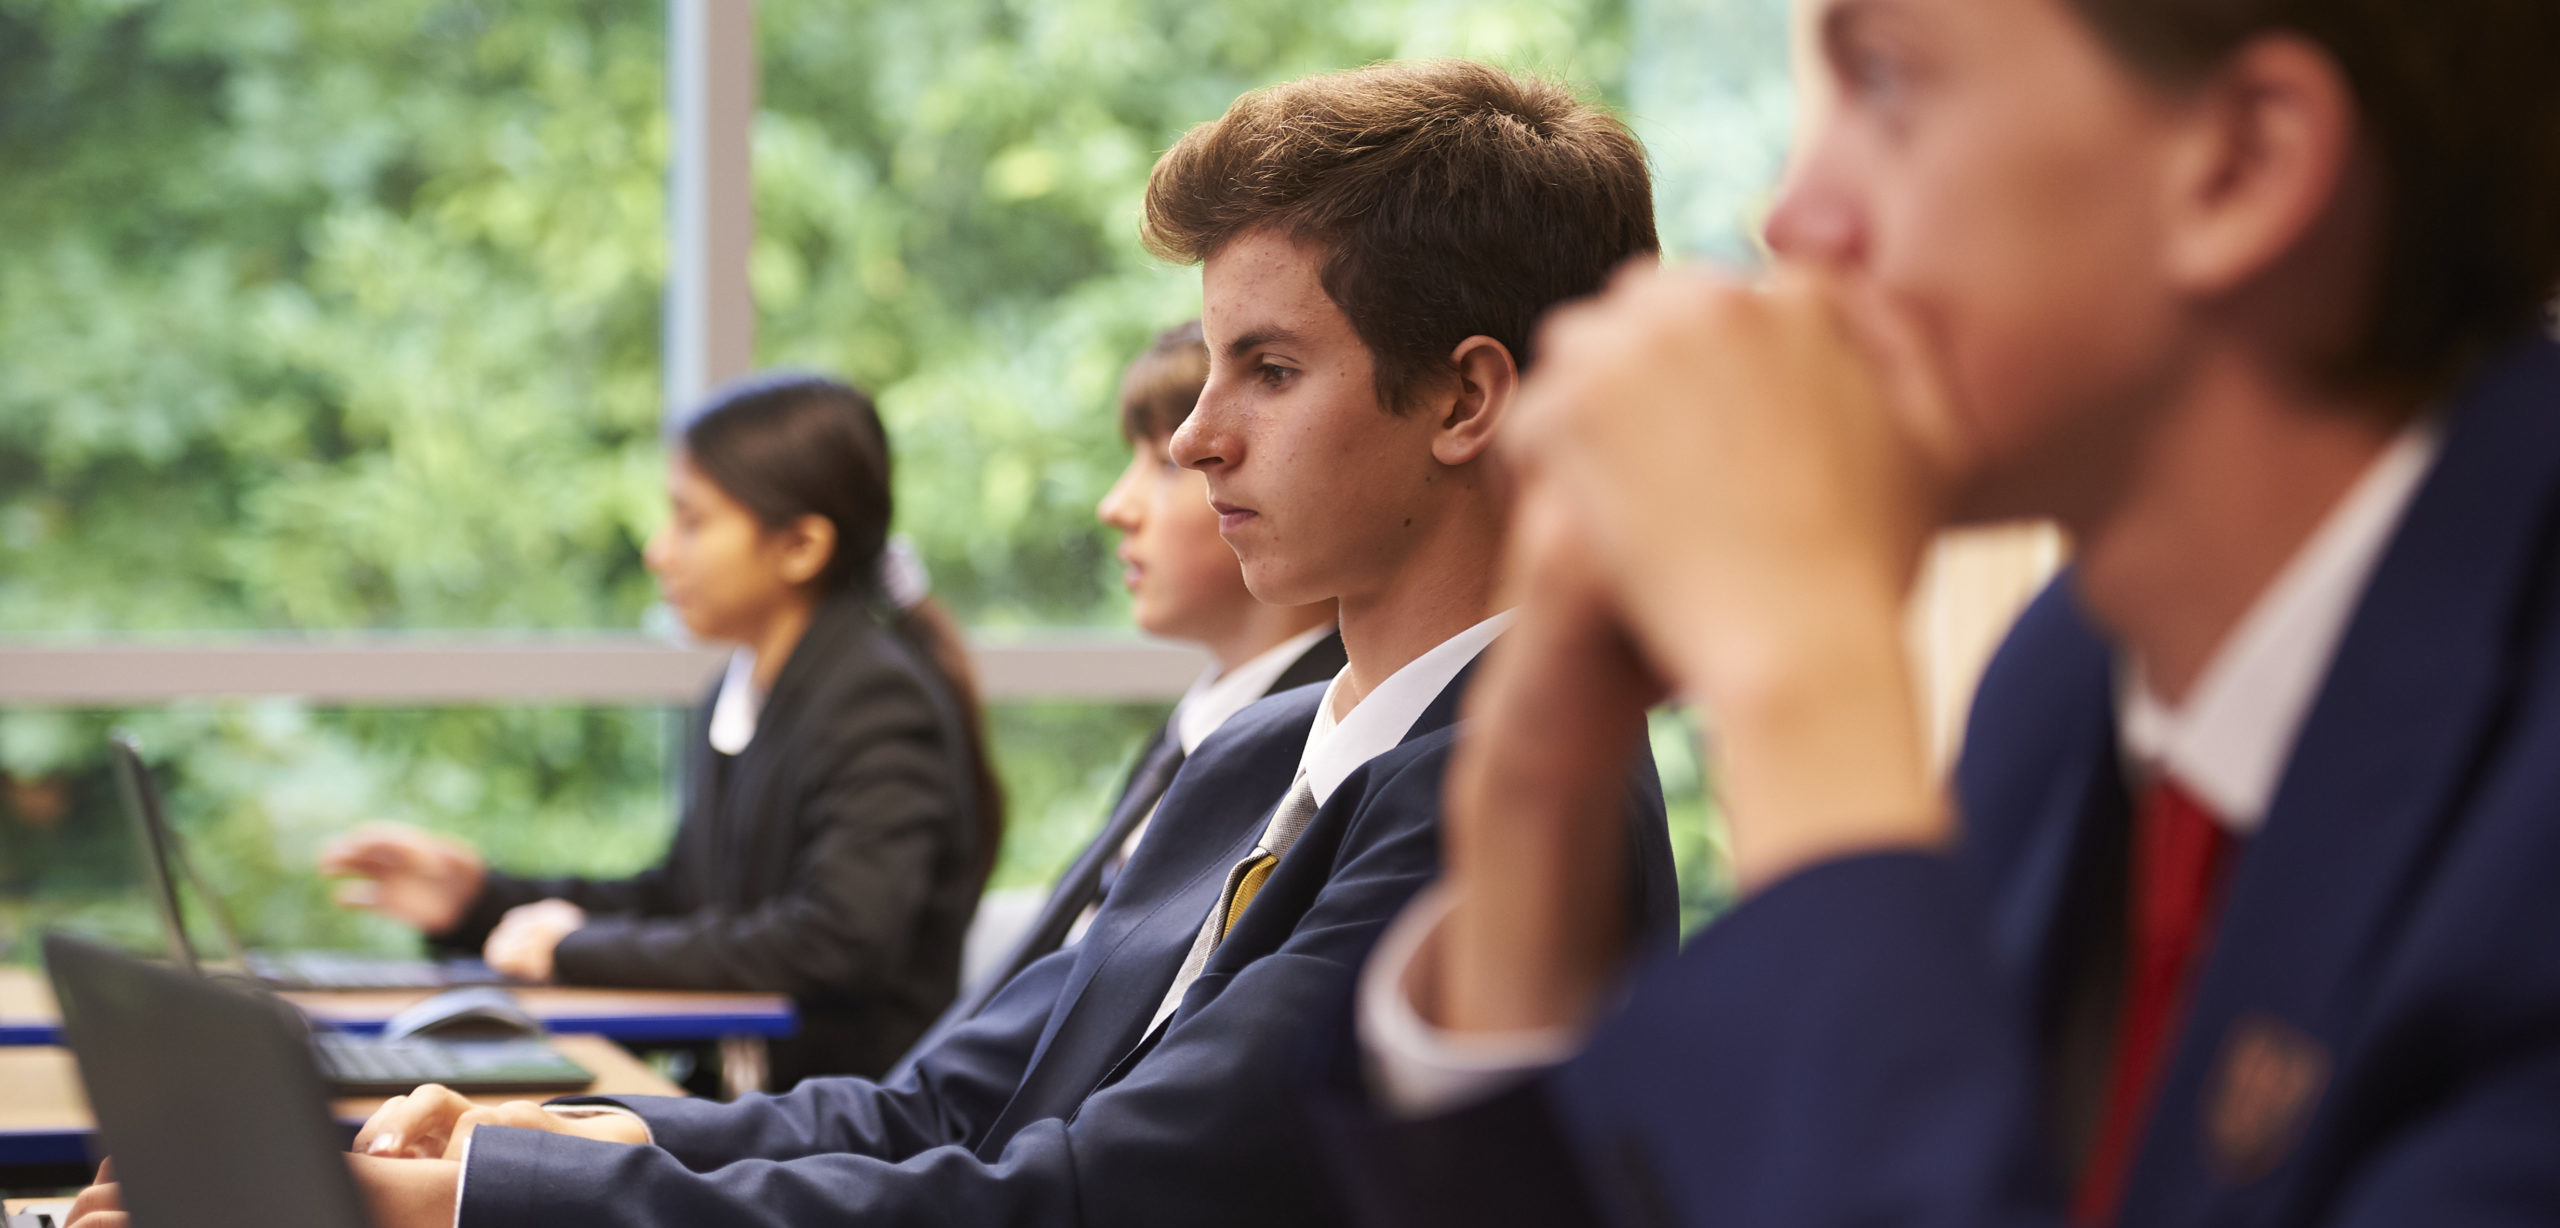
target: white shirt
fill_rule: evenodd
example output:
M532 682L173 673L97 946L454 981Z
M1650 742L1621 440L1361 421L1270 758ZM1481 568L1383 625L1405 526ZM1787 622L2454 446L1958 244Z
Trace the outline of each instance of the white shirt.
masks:
M1514 618L1508 611L1492 616L1434 647L1378 684L1348 714L1335 715L1348 665L1329 685L1313 719L1297 773L1287 791L1273 800L1262 838L1267 842L1280 805L1303 779L1321 807L1351 773L1371 759L1399 745L1417 718ZM1149 1026L1151 1031L1177 1008L1192 979L1177 973Z
M2375 566L2438 452L2439 436L2428 420L2405 429L2323 520L2219 645L2180 706L2170 706L2149 689L2138 661L2119 662L2119 738L2128 763L2143 773L2168 773L2234 835L2253 835L2262 824L2300 731Z
M1330 622L1286 640L1230 670L1221 672L1213 666L1202 674L1178 701L1169 722L1186 756L1239 711L1262 698L1293 663L1335 630Z
M754 678L756 655L750 650L741 647L733 653L714 701L706 736L713 749L724 755L737 756L750 745L757 731L761 712L767 697Z
M2181 706L2166 705L2143 682L2138 661L2119 663L2119 735L2125 757L2139 770L2172 774L2236 834L2252 834L2261 825L2304 721L2375 568L2438 452L2439 438L2430 420L2407 427L2328 514L2221 642ZM1451 905L1435 888L1418 897L1390 926L1361 975L1357 1022L1371 1085L1390 1112L1419 1118L1483 1099L1572 1054L1582 1042L1581 1028L1481 1034L1448 1033L1420 1017L1403 986L1406 969Z

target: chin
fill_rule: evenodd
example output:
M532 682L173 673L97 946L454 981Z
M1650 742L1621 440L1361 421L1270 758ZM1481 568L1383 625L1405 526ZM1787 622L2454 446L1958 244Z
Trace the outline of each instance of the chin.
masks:
M1315 578L1288 569L1266 563L1259 565L1248 559L1242 569L1245 587L1254 599L1266 605L1285 607L1301 605L1326 599L1334 594L1315 590L1322 588Z

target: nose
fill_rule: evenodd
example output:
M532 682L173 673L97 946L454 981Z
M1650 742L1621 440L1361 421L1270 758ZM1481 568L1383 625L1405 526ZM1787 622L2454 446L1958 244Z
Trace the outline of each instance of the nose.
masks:
M1763 237L1770 250L1783 260L1832 269L1848 268L1864 262L1868 242L1867 225L1861 206L1823 152L1818 148L1796 166L1789 176L1763 227Z
M1138 526L1143 501L1137 498L1135 488L1141 466L1145 464L1145 456L1135 455L1097 505L1097 518L1104 524L1124 534L1135 532Z
M1235 438L1229 424L1219 380L1214 372L1193 410L1168 441L1166 450L1169 458L1182 467L1207 472L1233 464L1237 451Z
M644 566L654 574L664 574L671 561L672 547L669 540L670 528L662 524L649 538L644 546L643 556Z

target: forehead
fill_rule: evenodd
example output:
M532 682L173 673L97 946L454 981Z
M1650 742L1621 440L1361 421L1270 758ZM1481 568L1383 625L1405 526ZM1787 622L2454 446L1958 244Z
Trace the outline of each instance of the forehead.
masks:
M1208 257L1203 266L1203 331L1214 361L1240 342L1266 341L1282 336L1310 342L1351 338L1348 318L1322 287L1321 272L1329 252L1323 245L1266 228L1241 234Z

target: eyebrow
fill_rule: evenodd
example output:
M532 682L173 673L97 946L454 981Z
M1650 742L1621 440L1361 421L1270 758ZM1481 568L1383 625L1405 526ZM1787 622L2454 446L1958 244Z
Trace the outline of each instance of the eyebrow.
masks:
M1819 41L1826 51L1835 51L1860 26L1878 18L1884 6L1876 0L1836 0L1824 9L1818 22Z
M1229 343L1226 348L1229 358L1240 357L1255 349L1298 341L1300 336L1293 331L1276 325L1245 332Z

